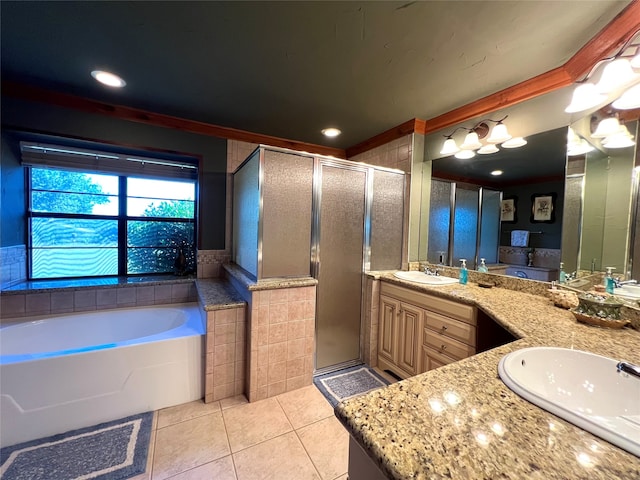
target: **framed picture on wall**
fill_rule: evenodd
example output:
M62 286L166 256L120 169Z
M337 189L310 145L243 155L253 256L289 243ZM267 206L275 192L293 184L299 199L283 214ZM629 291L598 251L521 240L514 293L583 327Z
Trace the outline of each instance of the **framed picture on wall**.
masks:
M510 197L506 197L502 200L501 205L501 211L500 218L501 222L516 223L517 219L516 211L517 201L517 196L512 196Z
M557 195L556 193L550 193L548 194L535 194L531 196L532 203L532 207L530 221L533 223L555 223L555 203Z

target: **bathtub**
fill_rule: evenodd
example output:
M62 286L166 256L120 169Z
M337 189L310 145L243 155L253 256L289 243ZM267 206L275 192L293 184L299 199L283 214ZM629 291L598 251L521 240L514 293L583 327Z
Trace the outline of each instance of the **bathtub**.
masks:
M30 318L0 327L0 446L6 446L140 413L201 399L203 395L205 322L197 303L111 310L55 316Z

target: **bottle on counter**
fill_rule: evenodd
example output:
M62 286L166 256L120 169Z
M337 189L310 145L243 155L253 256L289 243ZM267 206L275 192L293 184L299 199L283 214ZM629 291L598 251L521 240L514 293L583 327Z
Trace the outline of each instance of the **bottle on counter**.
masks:
M468 272L466 264L466 259L460 259L461 265L460 271L459 274L459 283L463 285L466 285L468 280Z
M557 281L562 284L566 283L566 273L564 270L564 264L565 263L561 262L560 263L559 280Z
M484 258L480 258L481 262L477 270L479 272L484 273L488 273L488 268L486 265L485 260Z
M615 284L612 272L615 268L616 267L606 267L606 274L604 280L605 291L610 294L614 294L614 288Z

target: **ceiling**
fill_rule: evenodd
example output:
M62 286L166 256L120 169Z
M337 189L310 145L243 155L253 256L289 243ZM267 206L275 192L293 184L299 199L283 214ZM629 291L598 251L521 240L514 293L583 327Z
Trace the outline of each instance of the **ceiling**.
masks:
M16 2L0 1L1 62L2 78L97 100L253 132L339 148L347 148L413 118L428 119L562 65L626 6L629 1L559 1L279 2L266 1L206 2ZM123 75L128 86L116 91L98 85L88 74L98 67ZM324 139L319 130L334 125L344 132L335 139Z

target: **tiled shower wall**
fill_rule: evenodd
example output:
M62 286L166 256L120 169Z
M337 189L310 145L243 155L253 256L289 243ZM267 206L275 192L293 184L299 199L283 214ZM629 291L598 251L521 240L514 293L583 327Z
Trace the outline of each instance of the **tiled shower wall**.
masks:
M0 257L1 285L2 288L6 288L26 280L26 249L24 245L18 245L14 246L4 247L0 248Z
M195 285L193 281L174 283L165 283L157 285L131 285L115 287L79 288L72 288L47 292L41 292L26 293L15 291L3 292L0 298L0 317L2 321L9 319L40 315L90 311L105 309L192 302L197 301Z
M363 162L372 165L402 170L407 173L411 173L412 151L413 146L412 135L407 135L383 145L349 158L348 160L358 162Z

